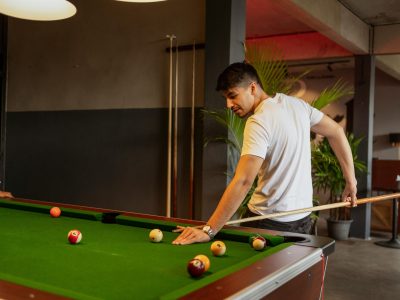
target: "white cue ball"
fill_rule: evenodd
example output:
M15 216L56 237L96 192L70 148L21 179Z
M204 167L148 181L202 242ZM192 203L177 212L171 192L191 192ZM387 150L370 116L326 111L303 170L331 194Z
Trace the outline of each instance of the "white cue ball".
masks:
M151 241L156 243L161 242L163 238L163 234L161 230L159 229L155 229L151 230L151 231L149 235L149 237Z

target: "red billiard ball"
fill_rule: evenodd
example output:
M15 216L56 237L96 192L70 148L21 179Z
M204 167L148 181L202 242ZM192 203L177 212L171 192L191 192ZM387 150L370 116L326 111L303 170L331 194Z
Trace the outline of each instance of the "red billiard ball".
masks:
M192 277L198 277L202 275L205 271L205 264L199 259L193 259L188 262L187 269L189 273Z
M71 244L76 244L80 243L81 239L82 239L82 235L80 231L78 230L70 230L68 234L68 239Z
M59 207L52 207L50 210L50 215L55 218L59 217L61 215L61 211Z
M266 248L267 243L265 238L261 236L257 236L253 241L252 246L255 250L260 251Z

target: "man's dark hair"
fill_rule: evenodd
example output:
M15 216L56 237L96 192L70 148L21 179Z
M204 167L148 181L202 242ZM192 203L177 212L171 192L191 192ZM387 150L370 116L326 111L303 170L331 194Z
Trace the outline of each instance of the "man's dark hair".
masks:
M234 63L228 66L218 77L216 91L226 91L231 88L239 86L242 84L249 84L252 82L257 82L262 88L262 84L260 79L255 68L250 64L245 62L241 63Z

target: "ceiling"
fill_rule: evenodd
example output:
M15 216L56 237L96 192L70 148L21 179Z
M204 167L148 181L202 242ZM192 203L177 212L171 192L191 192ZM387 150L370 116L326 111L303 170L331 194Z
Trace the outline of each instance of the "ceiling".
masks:
M378 26L396 24L400 24L400 0L374 0L370 1L350 0L338 0L341 4L366 23L371 25Z
M265 37L269 36L293 34L315 31L313 29L287 12L280 5L279 1L273 0L247 0L246 25L246 34L247 38ZM370 25L378 26L383 25L400 24L400 0L336 0L364 22Z
M308 22L297 14L287 11L284 3L289 3L293 6L297 3L301 3L301 0L247 0L246 15L246 38L248 42L268 42L272 41L284 50L286 59L294 65L308 65L334 63L336 67L348 68L353 66L353 53L357 53L345 48L323 34ZM375 28L375 31L380 28L388 28L388 25L400 25L400 0L333 0L328 3L336 3L336 6L342 7L357 19L361 20L360 24L364 24ZM395 72L395 77L400 79L400 54L393 65L393 59L387 65L392 65ZM399 44L400 31L395 37L398 41L395 43ZM393 73L387 72L393 76Z
M247 0L246 11L246 36L248 39L254 38L301 33L314 31L316 31L304 23L294 18L289 14L279 5L279 1L273 0Z

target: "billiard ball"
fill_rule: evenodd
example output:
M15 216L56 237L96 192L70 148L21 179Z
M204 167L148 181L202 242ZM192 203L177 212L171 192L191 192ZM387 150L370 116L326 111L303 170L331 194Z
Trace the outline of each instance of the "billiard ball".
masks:
M222 256L224 255L226 251L226 247L224 243L221 241L216 241L211 244L211 252L212 252L214 256Z
M50 210L50 215L55 218L59 217L61 213L61 211L59 207L52 207Z
M196 256L195 255L194 259L198 259L202 261L204 263L205 267L205 271L209 271L208 270L210 266L210 262L209 258L205 255L200 254Z
M80 243L81 239L82 239L82 235L80 231L78 230L70 230L68 234L68 239L71 244L76 244Z
M187 265L187 270L192 277L198 277L202 275L205 271L205 264L199 259L193 259L189 261Z
M266 243L266 239L261 236L256 237L253 241L252 246L255 250L259 251L263 250L266 246L267 242Z
M253 235L249 237L249 243L251 247L253 247L253 243L254 239L255 239L260 235Z
M149 237L151 241L156 243L161 242L163 238L163 234L161 230L159 229L154 229L150 231Z

